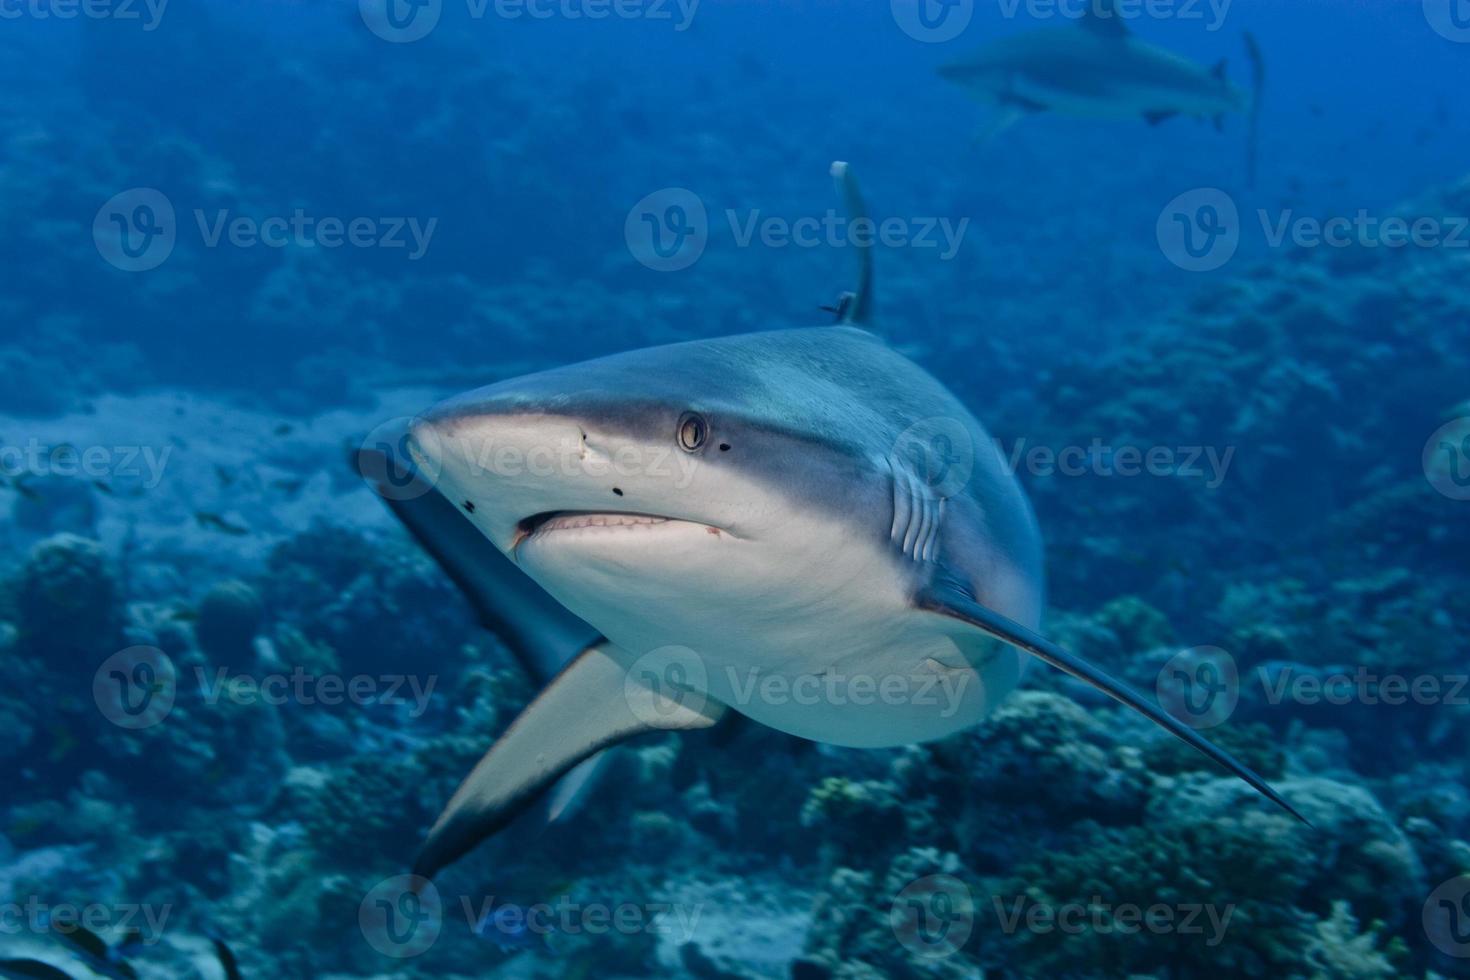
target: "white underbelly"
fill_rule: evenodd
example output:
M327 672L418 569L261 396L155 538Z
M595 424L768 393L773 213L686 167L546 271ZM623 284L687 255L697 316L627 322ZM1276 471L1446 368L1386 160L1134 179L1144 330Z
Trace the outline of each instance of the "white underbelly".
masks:
M600 573L595 551L542 556L538 577L551 593L618 646L643 659L635 669L669 672L668 683L696 685L711 697L769 727L822 742L855 747L886 747L945 737L979 722L1017 685L1020 659L1008 648L970 636L941 617L915 610L891 551L850 541L821 553L809 544L793 548L789 562L744 566L745 544L692 532L674 575L662 579L646 565L639 569L636 588L628 588L631 569L610 561ZM577 570L575 576L557 574L562 563ZM681 540L664 540L665 554Z

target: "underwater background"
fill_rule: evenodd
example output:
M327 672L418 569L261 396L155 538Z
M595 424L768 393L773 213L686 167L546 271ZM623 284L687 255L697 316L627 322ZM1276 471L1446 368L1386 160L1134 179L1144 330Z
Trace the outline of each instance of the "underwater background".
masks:
M1247 119L1090 120L1038 114L987 136L996 114L936 71L997 38L1068 25L1080 3L937 0L486 0L0 0L0 821L0 976L817 978L1470 976L1470 107L1470 5L1460 0L1158 0L1129 22L1137 35L1251 86L1247 32L1263 52L1258 178L1248 179ZM346 461L375 428L467 387L649 344L832 321L824 310L853 279L852 242L839 230L801 238L756 232L840 212L828 168L849 161L874 215L903 233L876 249L877 320L883 337L944 381L991 431L1033 501L1046 543L1049 634L1177 711L1215 711L1191 720L1278 786L1313 824L1297 824L1145 720L1042 667L983 725L946 741L880 752L823 747L758 726L634 742L577 815L544 831L495 838L436 880L438 907L419 905L394 884L458 782L536 688ZM141 713L116 691L120 675L164 696Z

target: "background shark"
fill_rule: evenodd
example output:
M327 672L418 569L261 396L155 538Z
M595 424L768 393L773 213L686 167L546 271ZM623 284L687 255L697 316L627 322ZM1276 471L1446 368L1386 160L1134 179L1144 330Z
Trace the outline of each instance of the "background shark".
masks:
M1045 112L1090 119L1143 119L1154 125L1179 115L1212 120L1220 128L1225 115L1238 112L1251 115L1252 160L1263 70L1259 49L1251 35L1246 44L1254 67L1255 91L1250 93L1228 80L1224 59L1210 68L1136 37L1109 2L1090 7L1077 24L1028 32L993 42L963 60L940 67L939 76L964 87L974 97L1001 110L987 134L992 136L1026 115Z
M1031 657L1049 662L1137 709L1290 810L1260 777L1136 693L1037 634L1044 592L1039 531L1014 476L978 421L937 381L863 328L873 314L869 256L860 253L861 285L838 305L843 324L683 343L637 351L502 382L446 401L417 421L406 438L413 465L433 489L394 507L463 585L491 627L524 604L546 624L506 623L515 645L534 648L540 628L558 652L585 645L481 760L433 827L414 870L427 878L516 817L553 781L609 746L644 732L708 728L730 709L791 734L840 745L878 748L941 738L981 721L1018 683ZM862 202L843 164L833 170L850 208ZM897 693L895 697L852 697L857 684ZM794 690L831 691L841 696L792 697Z

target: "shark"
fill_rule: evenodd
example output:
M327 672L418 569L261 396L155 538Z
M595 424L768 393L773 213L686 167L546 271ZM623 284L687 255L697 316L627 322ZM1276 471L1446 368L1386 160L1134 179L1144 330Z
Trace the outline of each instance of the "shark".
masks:
M1019 685L1029 664L1042 661L1107 694L1191 745L1294 816L1301 817L1265 780L1154 702L1039 633L1045 593L1041 536L1032 508L1002 454L970 411L941 383L875 333L871 254L859 248L857 289L841 295L833 323L655 346L506 380L447 399L408 423L399 439L357 453L357 467L466 593L485 624L502 635L545 682L544 689L487 750L430 829L412 869L425 882L551 794L567 801L589 786L606 751L640 734L703 730L734 714L814 742L872 749L942 739L980 722ZM864 217L861 193L845 163L832 173L853 217Z
M1000 110L984 137L992 137L1024 117L1041 113L1100 120L1142 119L1155 126L1177 116L1211 119L1221 129L1225 115L1242 112L1250 118L1250 160L1255 161L1265 67L1258 44L1250 33L1244 38L1253 69L1254 88L1248 91L1228 79L1226 59L1211 68L1137 37L1118 12L1114 0L1097 0L1074 24L1031 31L995 40L966 58L939 67L938 76L962 87L973 97Z

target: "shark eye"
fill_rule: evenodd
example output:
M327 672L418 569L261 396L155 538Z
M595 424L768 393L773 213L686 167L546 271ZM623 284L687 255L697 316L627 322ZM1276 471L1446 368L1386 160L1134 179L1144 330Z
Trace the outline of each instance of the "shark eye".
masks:
M708 437L708 424L700 414L690 412L683 415L679 422L677 435L680 446L687 452L695 452L703 446Z

